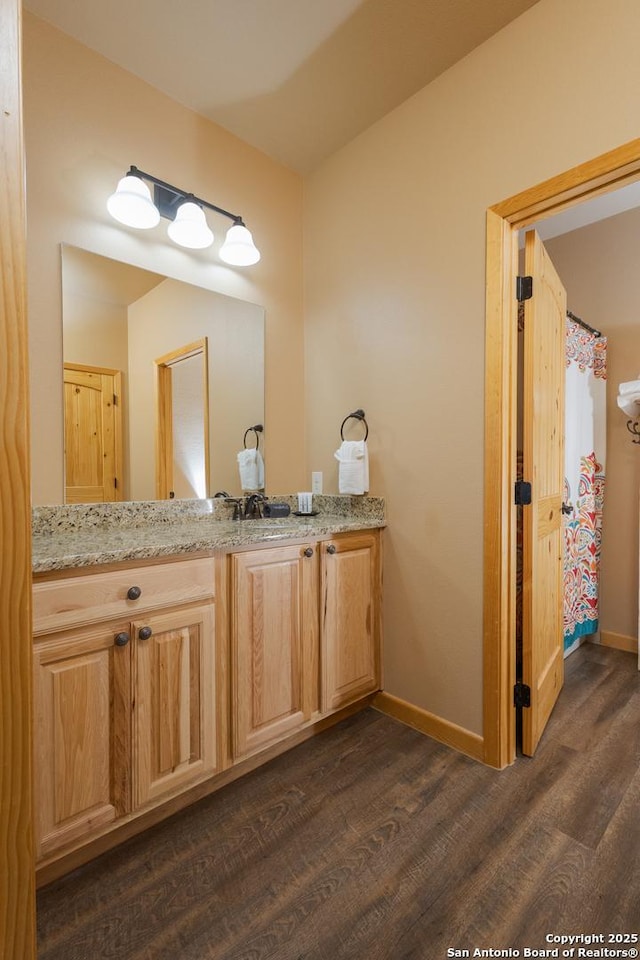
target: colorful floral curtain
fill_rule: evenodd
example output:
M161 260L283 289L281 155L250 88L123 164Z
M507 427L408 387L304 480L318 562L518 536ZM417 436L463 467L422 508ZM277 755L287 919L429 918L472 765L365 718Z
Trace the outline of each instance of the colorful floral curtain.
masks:
M564 640L565 656L579 645L583 637L598 632L599 574L606 446L606 337L596 337L568 317L566 325L565 436L565 469L563 523L564 545Z

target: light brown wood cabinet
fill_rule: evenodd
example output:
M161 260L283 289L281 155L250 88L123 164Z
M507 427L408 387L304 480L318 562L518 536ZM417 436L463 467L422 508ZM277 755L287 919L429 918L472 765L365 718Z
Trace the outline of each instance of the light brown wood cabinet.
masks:
M380 538L376 531L340 537L320 544L322 560L321 687L323 713L332 712L380 688L381 675L380 658L380 567L379 560Z
M215 647L213 604L209 603L192 608L167 611L132 623L132 634L135 638L134 654L133 763L134 807L138 807L212 774L216 770ZM144 641L145 630L153 633Z
M316 545L287 545L265 550L253 550L232 555L232 614L231 643L233 756L237 759L283 738L304 724L318 709L318 562Z
M34 645L34 755L36 834L37 857L41 859L59 847L80 840L130 811L130 688L131 666L130 649L114 645L114 637L127 629L126 622L103 627L99 625L79 632L45 636Z
M40 858L103 830L108 824L214 774L218 766L216 700L216 660L214 618L214 560L196 559L135 569L39 582L34 585L35 780L37 819L37 853ZM172 607L161 607L162 588L171 582ZM101 611L109 617L103 623Z
M380 593L379 532L339 535L330 540L241 552L232 557L232 595L231 654L233 757L237 760L280 740L310 722L358 700L380 688Z

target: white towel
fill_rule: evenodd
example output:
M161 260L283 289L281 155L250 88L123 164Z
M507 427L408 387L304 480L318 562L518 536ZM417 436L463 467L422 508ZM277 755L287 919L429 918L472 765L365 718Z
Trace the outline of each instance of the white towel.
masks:
M640 379L637 380L621 383L618 390L620 396L625 396L629 394L636 393L640 393Z
M634 419L640 417L640 389L638 392L626 394L622 396L618 394L617 403L620 409L626 414Z
M240 477L241 489L244 491L258 491L264 489L264 464L262 456L258 448L242 449L237 455Z
M358 441L343 441L334 455L339 462L339 494L363 495L369 490L369 475L368 452L367 443L363 440Z

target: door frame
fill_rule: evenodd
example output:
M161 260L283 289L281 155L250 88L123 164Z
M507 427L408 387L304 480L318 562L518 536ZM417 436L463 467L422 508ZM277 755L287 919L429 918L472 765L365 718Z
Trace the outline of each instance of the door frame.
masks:
M517 359L517 303L515 295L515 280L518 270L518 233L521 228L586 200L622 187L640 178L640 137L630 142L498 203L487 210L486 231L485 420L484 456L483 641L483 691L484 762L500 769L514 761L516 753L513 690L515 682L515 621L516 509L514 503L516 471Z
M179 362L201 354L203 365L203 399L205 482L207 496L210 491L209 369L208 350L208 338L205 337L178 348L154 360L156 370L156 499L169 499L173 476L173 424L172 367Z
M0 474L0 917L0 955L21 960L34 960L36 954L35 931L35 880L32 819L32 727L31 704L32 676L31 608L31 503L30 490L28 346L26 304L26 241L25 174L21 94L21 4L16 0L0 0L0 91L3 109L0 113L0 150L4 159L0 179L0 227L3 267L0 278L3 308L0 312L0 405L4 411L0 421L0 449L3 453Z

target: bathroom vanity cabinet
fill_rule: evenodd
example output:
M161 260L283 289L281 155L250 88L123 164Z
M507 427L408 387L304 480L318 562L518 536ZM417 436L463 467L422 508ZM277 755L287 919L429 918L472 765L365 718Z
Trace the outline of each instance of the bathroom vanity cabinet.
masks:
M234 760L282 739L311 720L325 716L379 689L380 682L379 533L375 531L338 536L328 540L244 552L232 556L232 608L231 645Z
M374 529L303 540L256 543L246 548L197 557L158 559L141 565L114 564L90 573L91 567L37 578L34 584L34 739L37 854L39 863L48 867L70 854L69 868L91 855L91 842L101 840L96 852L117 842L125 824L129 826L150 811L159 811L155 819L208 792L314 732L315 723L334 717L380 688L380 530Z

